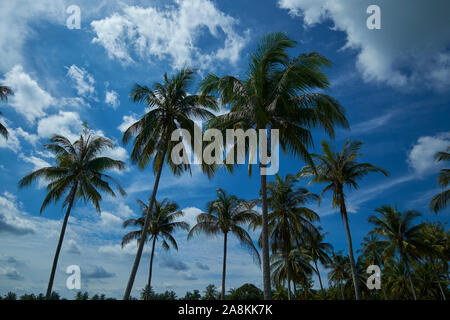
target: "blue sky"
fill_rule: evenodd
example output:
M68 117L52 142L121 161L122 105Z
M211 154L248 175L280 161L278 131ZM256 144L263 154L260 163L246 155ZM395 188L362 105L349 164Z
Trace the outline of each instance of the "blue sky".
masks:
M127 162L128 168L123 174L114 173L128 192L127 197L114 199L105 196L100 217L90 205L77 204L70 219L55 282L55 289L67 298L76 294L65 288L67 265L80 265L82 272L82 290L121 298L132 265L135 244L121 250L122 220L139 215L136 199L147 199L151 191L154 177L150 169L140 171L128 161L130 148L120 144L123 128L145 113L145 107L131 103L127 95L135 82L150 85L185 65L199 69L197 83L209 72L245 76L249 56L265 32L283 31L300 44L291 51L292 56L304 52L318 51L334 63L326 72L332 84L328 93L339 100L346 110L351 126L351 131L338 129L334 143L339 147L349 138L364 141L363 159L391 172L390 178L374 174L361 181L360 189L347 194L354 247L358 247L370 227L365 220L381 204L397 204L400 209L416 209L422 211L424 219L450 221L448 208L437 216L429 212L427 205L432 196L439 191L435 176L440 167L432 158L435 152L445 149L450 143L449 113L450 57L450 24L447 16L450 6L446 1L356 1L337 2L328 0L230 1L208 0L149 1L26 1L0 3L0 83L11 86L17 93L1 106L2 121L10 130L10 140L0 139L0 295L9 291L38 293L45 290L63 216L60 205L51 206L39 217L39 208L45 193L41 182L26 190L18 190L17 182L25 173L52 163L52 158L41 148L52 134L61 133L72 138L77 137L85 120L99 134L116 141L116 146L108 155ZM210 283L220 286L222 239L199 237L188 242L184 232L176 233L180 251L166 253L158 249L155 262L153 283L157 291L174 290L181 297L187 290L202 289ZM164 172L158 198L167 197L179 203L185 212L187 221L192 222L208 201L214 199L216 186L249 200L258 196L259 176L249 178L243 165L232 175L221 172L210 181L195 168L191 176L172 177L168 171ZM262 287L262 274L245 251L232 239L229 248L227 287L238 287L248 281ZM328 234L327 239L337 250L346 249L345 231L339 215L326 197L320 209L312 205L321 215L321 225ZM366 29L366 9L372 3L381 7L382 30ZM77 4L81 9L81 30L68 30L66 7ZM300 160L281 156L280 174L295 173L305 164ZM134 295L144 286L147 276L149 253L145 251L136 281ZM314 132L315 151L319 151L320 141L327 138L319 129ZM311 186L311 191L320 192L320 186Z

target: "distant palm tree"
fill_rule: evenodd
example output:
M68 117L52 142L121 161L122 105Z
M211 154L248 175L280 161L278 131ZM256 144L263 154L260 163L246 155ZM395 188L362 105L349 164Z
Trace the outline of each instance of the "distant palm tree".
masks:
M331 261L329 265L330 269L328 276L328 282L333 283L338 285L342 296L342 300L345 300L343 285L343 281L344 283L350 279L350 261L348 257L343 255L342 252L333 252L331 257Z
M402 297L406 297L410 296L411 289L408 285L407 280L405 276L406 272L405 266L397 257L393 257L387 265L383 272L386 280L385 285L389 293L391 299L405 299Z
M450 197L450 188L442 192L434 197L430 203L431 210L437 213L447 207ZM438 177L438 181L439 185L443 188L447 187L450 183L450 169L442 169ZM450 161L450 145L447 149L447 152L440 152L436 154L436 161Z
M243 227L256 219L257 213L251 209L251 205L235 196L227 194L223 189L217 188L217 199L207 203L207 213L200 213L197 217L197 224L193 226L188 235L188 241L194 234L205 233L211 235L216 235L223 232L224 237L223 264L221 299L224 300L225 296L226 261L227 255L227 248L228 234L231 233L236 236L241 244L248 249L254 260L260 264L260 256L249 234Z
M315 161L315 167L311 165L304 167L298 175L304 177L312 176L311 182L320 183L326 183L327 185L323 190L319 199L319 205L323 195L328 191L333 191L332 206L340 208L341 217L344 221L347 237L349 256L356 299L360 301L361 297L358 281L350 231L346 206L344 187L358 189L358 183L356 182L370 172L380 172L387 176L389 174L385 170L368 163L358 163L357 158L361 156L360 150L363 143L357 141L351 142L348 139L340 152L333 152L326 141L322 141L322 147L323 155L311 155Z
M329 243L323 241L327 233L320 233L320 229L318 229L317 232L314 232L307 236L305 242L306 247L306 251L311 258L314 263L315 268L314 269L315 273L318 275L321 291L324 290L319 268L318 267L317 262L319 262L323 265L328 265L331 261L329 254L333 251L333 246Z
M3 101L7 101L8 94L9 95L14 95L14 93L12 89L6 86L0 86L0 100ZM6 139L8 139L8 135L9 135L8 131L4 125L0 123L0 135L1 135ZM0 113L0 117L2 115L1 111Z
M114 146L113 142L107 138L96 136L92 136L86 126L83 134L81 134L78 140L73 143L68 139L62 136L56 135L51 138L51 144L44 145L46 149L55 154L56 158L56 166L42 168L35 171L21 179L19 183L20 188L26 187L38 179L43 178L49 181L47 188L48 192L40 209L40 214L52 202L57 202L64 197L63 208L67 207L54 259L46 296L48 300L51 297L53 282L69 216L74 205L79 200L84 200L85 203L91 202L100 214L100 202L102 199L100 192L105 192L114 197L116 196L115 192L111 189L110 183L114 184L123 196L125 192L115 179L104 173L104 171L114 169L123 170L125 166L124 162L107 157L101 156L103 151Z
M385 238L384 245L386 245L386 249L384 251L385 256L393 257L397 252L405 268L406 275L409 282L414 299L417 300L416 291L412 279L410 269L410 264L411 258L414 258L424 246L422 241L421 232L422 224L413 224L414 220L421 215L419 212L411 210L405 211L404 213L400 212L395 208L391 206L383 206L375 210L380 216L374 215L368 217L368 222L373 224L375 227L374 232Z
M224 131L229 128L246 130L252 128L257 130L278 129L281 149L292 156L300 156L310 164L311 161L307 148L313 144L311 129L317 127L322 127L330 136L334 136L334 125L348 126L344 110L336 100L323 93L314 93L314 91L326 89L329 85L326 75L322 72L322 67L331 65L329 61L321 55L315 52L300 55L292 59L288 56L288 50L294 47L298 44L283 33L270 33L262 39L249 64L248 77L244 80L231 76L219 77L210 73L203 81L200 88L203 94L208 95L212 92L218 93L223 105L231 105L231 110L226 114L219 116L211 121L208 126ZM263 171L266 167L266 163L260 163L262 210L262 245L264 296L266 300L271 300L271 290L269 252L266 177ZM251 174L251 165L248 172ZM246 152L249 153L248 144Z
M297 179L292 175L287 175L284 179L280 176L276 174L275 181L268 183L267 187L268 195L267 202L270 209L268 220L268 233L271 245L272 252L281 251L285 260L284 266L289 265L289 255L292 249L293 242L306 235L316 232L313 222L318 221L319 217L314 211L304 206L307 202L317 199L317 195L310 193L307 189L295 186ZM287 275L288 298L290 301L291 295L291 279L290 268L286 268ZM261 225L263 219L258 219L256 225ZM259 239L261 244L262 238Z
M193 146L195 122L190 118L203 119L208 119L215 116L206 109L217 110L217 104L214 98L207 96L203 96L201 103L198 96L187 94L188 87L193 79L194 71L187 69L183 69L170 78L165 74L163 83L155 83L152 89L136 84L131 93L132 100L137 103L143 103L148 107L148 111L141 119L130 126L125 132L123 138L123 143L127 144L135 135L131 157L132 162L137 163L141 170L147 167L153 157L153 168L156 176L149 205L149 212L153 210L164 162L168 163L174 174L180 174L185 170L190 170L190 164L177 164L173 162L171 156L166 157L167 154L171 155L174 149L179 143L171 140L172 133L184 129L190 133L191 140L186 135L182 135L184 141L189 141L191 146ZM145 241L139 243L134 263L124 295L124 301L129 299L142 254ZM147 230L151 215L147 215L143 230ZM208 174L212 174L210 167L202 166ZM187 150L183 150L183 154L187 155Z
M189 226L186 222L178 221L185 214L179 208L178 204L174 202L170 202L167 198L161 202L155 201L155 207L150 214L150 219L149 226L146 232L145 231L147 241L152 241L152 245L149 270L149 274L147 288L151 288L152 270L156 241L162 240L161 244L164 249L169 250L171 245L176 250L178 250L177 242L172 234L178 229L189 231ZM126 234L123 238L121 244L122 248L127 244L135 240L139 243L143 233L143 229L146 217L149 212L148 205L142 201L138 200L142 210L142 216L136 219L132 218L125 221L124 220L123 227L134 226L139 227L139 230L133 231Z
M363 240L361 244L361 250L357 250L357 252L361 252L362 256L362 261L366 266L373 265L378 265L381 269L384 264L384 258L383 253L386 248L386 242L380 240L379 235L371 231ZM385 301L387 298L385 286L382 282L383 293Z
M294 292L295 290L295 284L300 283L305 279L311 275L314 269L310 263L310 257L306 251L301 249L296 248L291 250L287 260L284 252L273 253L271 257L271 278L273 283L276 288L280 286L285 285L288 281L288 273L289 275L289 281L294 282ZM289 301L291 299L291 295L289 292L291 286L287 286L286 297Z

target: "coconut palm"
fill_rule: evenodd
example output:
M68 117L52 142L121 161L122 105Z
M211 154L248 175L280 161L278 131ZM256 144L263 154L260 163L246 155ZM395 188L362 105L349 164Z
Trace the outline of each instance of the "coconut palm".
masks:
M275 181L268 183L267 188L268 193L267 202L270 209L268 220L268 234L271 246L272 252L281 252L285 260L284 265L289 265L288 261L290 252L293 248L292 244L307 234L317 232L313 223L319 220L319 216L312 210L304 206L307 202L317 199L317 195L310 193L307 189L295 186L297 179L292 175L287 175L284 179L280 176L276 174ZM291 279L290 268L286 268L286 272L288 291L288 298L290 301L291 295ZM261 215L258 220L255 220L255 227L262 224ZM262 237L260 237L260 244L262 241Z
M200 88L203 95L214 93L218 94L223 105L231 105L230 111L210 121L208 127L216 128L223 131L227 129L241 129L245 131L250 128L258 130L277 129L279 133L281 149L290 155L299 156L311 163L307 148L312 145L311 128L322 127L330 136L334 136L334 125L348 126L343 109L336 100L323 93L314 93L314 90L322 90L327 88L329 84L326 76L322 71L322 66L329 66L330 62L318 53L301 54L293 59L290 58L287 51L296 46L296 42L291 40L284 33L270 33L262 39L255 53L251 56L247 78L242 80L232 76L219 77L210 73L203 81ZM270 300L271 294L268 229L268 217L266 181L266 164L263 160L260 164L262 208L262 244L263 266L264 298ZM250 151L247 143L246 154ZM248 174L252 174L250 165Z
M149 274L147 288L151 288L152 270L154 256L155 246L159 239L161 241L161 245L165 250L169 250L171 246L176 250L178 250L177 242L172 234L178 229L189 231L189 226L186 222L178 221L185 214L179 208L178 204L170 201L166 198L161 202L155 201L155 206L151 213L149 226L145 233L147 241L152 242L152 246L150 259ZM142 236L146 217L149 211L148 205L139 199L138 202L142 211L142 216L136 219L132 218L124 221L123 226L125 228L129 226L139 227L138 230L127 233L123 238L121 244L122 248L127 244L135 240L136 240L138 244Z
M106 138L92 135L86 126L84 131L73 144L65 137L58 135L52 137L49 144L45 145L45 149L55 154L56 165L39 169L23 177L18 184L20 188L26 187L38 179L44 179L49 181L47 188L48 192L41 206L40 213L51 203L64 199L62 208L67 208L54 258L46 296L48 300L50 298L59 256L64 237L67 224L71 210L78 200L82 200L86 203L91 202L100 214L101 192L105 192L111 196L117 196L110 184L116 187L123 196L125 192L114 178L104 173L108 169L124 170L125 166L124 162L101 155L105 149L111 149L114 145L112 141Z
M349 270L350 268L350 261L348 257L343 255L342 252L333 252L331 257L331 261L329 265L330 269L328 276L328 281L329 283L338 285L341 292L342 300L345 300L344 291L343 285L351 278Z
M360 150L362 146L361 142L356 141L350 142L348 139L340 152L334 152L326 141L322 141L322 147L323 155L311 155L315 161L315 167L311 165L304 167L298 175L300 177L305 177L312 176L311 182L327 184L320 195L319 204L323 195L328 191L332 191L333 195L332 200L332 207L340 207L340 211L346 230L349 256L356 299L360 301L361 295L358 282L350 230L347 213L345 197L344 187L358 189L358 183L356 182L370 172L380 172L387 176L389 174L385 170L368 163L358 163L357 158L361 156Z
M322 292L324 290L319 268L317 263L319 262L323 265L328 265L331 261L329 254L333 251L333 246L329 243L323 241L327 233L321 233L321 228L318 228L317 232L313 232L308 235L305 240L305 245L306 251L311 258L314 264L314 271L318 276L320 287Z
M417 300L416 291L412 280L410 268L410 261L417 256L424 247L422 240L421 232L422 224L414 224L414 220L421 215L419 212L411 210L403 212L399 212L397 208L392 206L383 206L375 210L380 215L373 215L368 218L369 223L375 224L374 232L378 234L385 239L384 243L386 247L383 254L388 257L392 257L398 252L399 257L404 265L407 279L408 279L414 299Z
M450 197L450 188L442 192L434 197L430 203L431 210L437 213L447 207ZM438 181L439 185L443 188L447 187L450 183L450 169L442 169L438 177ZM436 161L450 161L450 145L447 149L447 152L440 152L436 154Z
M179 143L171 140L172 133L179 132L185 141L193 145L195 122L190 118L201 119L208 119L214 116L208 109L217 110L217 105L214 98L207 96L203 96L201 104L197 95L190 95L186 93L193 78L194 71L187 69L183 69L170 78L165 74L163 83L155 83L151 89L146 86L136 84L131 92L132 101L136 103L143 103L148 108L146 113L141 119L130 126L123 135L123 143L126 144L135 136L131 157L132 162L137 164L141 170L147 167L153 158L153 168L156 176L148 208L149 212L153 210L164 162L168 164L174 174L180 174L185 170L190 170L190 165L186 163L178 163L178 158L173 156L172 152ZM142 254L145 241L140 241L134 263L124 295L124 301L129 299ZM151 215L146 215L143 231L148 229ZM212 174L212 167L203 166L204 171L208 174ZM190 138L180 130L185 130L190 133ZM187 155L187 150L183 149L183 155ZM143 233L143 238L147 237Z
M228 234L230 233L236 236L242 246L248 249L254 260L260 264L260 256L249 234L243 227L256 219L257 213L252 210L253 204L250 204L241 199L238 199L236 196L228 194L223 189L217 188L217 199L207 203L207 213L200 213L197 217L197 224L193 226L188 235L188 240L192 238L194 234L204 233L210 235L215 235L222 233L224 237L223 260L222 285L221 292L221 299L224 300L225 296L226 263L227 255Z
M0 86L0 100L3 101L7 101L8 94L9 95L14 95L14 93L12 89L6 86ZM0 135L1 135L6 139L8 139L8 135L9 135L8 131L4 125L0 123ZM2 115L1 111L0 113L0 117Z

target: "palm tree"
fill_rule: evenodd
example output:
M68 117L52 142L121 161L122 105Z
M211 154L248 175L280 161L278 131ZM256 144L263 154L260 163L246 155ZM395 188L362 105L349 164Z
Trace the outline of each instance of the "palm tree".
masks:
M380 240L378 234L371 232L363 239L362 246L361 250L356 251L362 253L362 259L363 263L367 266L372 265L377 265L381 268L384 264L384 260L383 253L386 248L386 243ZM384 298L386 301L387 297L384 284L382 285Z
M47 188L48 192L40 209L40 214L52 202L56 202L63 198L63 208L67 207L54 259L46 296L48 300L50 298L59 256L69 216L73 207L78 200L84 200L85 203L91 202L100 214L100 202L102 198L100 192L105 192L114 197L116 196L109 183L116 187L123 196L125 192L114 178L103 172L112 169L123 170L125 166L124 162L101 156L103 151L114 146L113 142L106 138L98 136L92 136L86 125L85 130L73 144L65 137L58 135L52 136L50 143L43 147L56 155L56 166L39 169L27 175L19 181L19 187L22 188L41 178L49 181Z
M342 300L345 300L344 292L343 287L343 282L346 282L350 277L349 272L350 266L350 261L348 257L343 255L342 252L333 252L331 257L331 261L329 265L330 269L328 276L328 282L336 284L339 286L341 292Z
M424 245L424 249L423 255L427 258L429 263L436 282L438 285L443 300L446 300L446 296L442 287L441 282L441 277L437 270L436 265L436 260L441 259L447 263L448 259L445 255L445 248L447 240L447 235L444 227L441 223L435 222L437 223L424 223L421 232L421 240Z
M0 100L3 101L7 101L8 94L9 95L14 95L14 93L12 89L6 86L0 86ZM8 139L8 131L4 125L0 123L0 135L1 135L6 139ZM2 115L1 111L0 113L0 117Z
M123 137L123 143L127 144L135 135L131 157L132 162L137 164L142 171L148 165L153 157L153 168L156 176L148 209L151 213L154 205L164 162L168 163L174 174L180 174L185 170L190 170L190 164L177 164L172 161L172 157L166 157L167 153L172 154L173 149L178 143L171 140L172 133L182 129L187 130L192 138L189 142L193 145L195 123L190 117L198 119L208 119L214 116L207 108L217 111L217 105L214 98L207 96L203 97L201 103L198 96L185 93L193 79L194 70L184 69L170 78L165 74L163 83L155 83L152 89L136 84L131 93L132 100L137 103L144 103L149 109L145 115L126 130ZM124 301L129 299L139 265L145 241L140 241L124 296ZM151 215L147 214L142 231L148 230ZM209 174L213 174L209 167L202 167ZM184 141L189 140L186 136L182 134ZM145 233L141 236L145 239Z
M272 282L276 288L285 285L288 281L292 281L294 284L294 292L295 290L295 284L300 283L311 275L314 269L310 264L310 257L306 251L302 249L297 248L291 250L286 261L285 252L273 253L271 257L271 276ZM288 287L286 299L291 300L290 287L288 284L287 289Z
M321 90L326 89L329 85L326 75L322 71L322 66L329 66L330 62L321 55L315 52L300 55L293 59L289 57L287 50L296 46L296 42L290 39L284 33L270 33L262 39L257 50L252 56L249 64L248 77L244 80L231 76L219 77L210 73L203 81L200 88L203 95L208 95L213 92L218 94L223 105L231 105L231 110L226 114L219 116L211 121L208 126L224 131L232 128L246 130L250 128L258 130L279 129L280 144L283 151L292 155L301 157L307 161L311 160L307 150L313 144L311 130L315 127L323 127L330 136L334 137L334 125L348 126L344 111L337 101L324 93L312 93L317 89ZM270 300L271 294L268 229L268 217L265 163L260 163L262 210L262 243L264 298ZM247 143L246 154L250 150ZM252 174L250 165L248 174Z
M225 296L226 261L227 255L227 248L228 234L231 233L237 237L241 245L247 248L256 262L260 263L260 256L249 234L243 227L256 219L257 213L251 209L252 205L233 195L227 194L222 188L217 188L217 199L207 203L207 213L200 213L197 217L197 224L193 226L188 235L188 241L195 234L203 233L211 235L216 235L223 232L224 237L223 260L222 285L221 292L221 299L224 300Z
M414 299L417 300L417 297L410 270L410 260L417 256L418 252L423 248L421 233L422 224L414 225L413 221L421 215L419 212L411 210L406 211L403 213L398 211L396 207L390 206L383 206L375 210L380 216L375 215L369 216L368 221L374 225L375 225L374 232L386 239L384 243L387 247L384 251L384 256L392 257L398 252L399 257L404 265L407 278L409 282Z
M292 175L287 175L284 179L276 174L276 180L267 184L267 189L268 193L267 202L270 209L268 220L268 233L271 245L272 252L281 251L285 260L284 265L289 265L289 255L292 249L292 243L296 241L307 234L310 234L316 231L315 227L312 223L319 220L319 216L312 210L303 206L306 202L317 199L317 195L310 193L307 189L295 186L297 179ZM286 272L288 291L288 298L290 301L291 295L291 281L290 268L286 268ZM263 219L258 219L255 225L261 225ZM262 241L262 236L260 242Z
M149 275L147 288L151 288L152 270L156 241L161 240L161 245L165 250L169 250L171 245L176 250L178 250L177 242L172 234L178 229L189 231L189 225L185 222L177 221L185 214L179 208L178 204L170 201L166 198L161 202L155 201L155 208L152 210L148 229L145 231L147 241L152 241L152 245L149 270ZM121 244L122 248L127 244L134 240L135 240L139 243L143 233L143 227L145 222L146 216L149 212L148 205L142 201L138 200L142 210L142 216L136 219L132 218L125 221L124 220L123 227L134 226L139 227L138 230L127 233L123 238Z
M324 290L319 268L318 267L317 262L319 262L323 265L328 265L331 261L329 254L333 250L333 246L329 243L323 241L327 233L320 233L321 228L318 228L317 232L312 233L306 237L306 250L314 263L314 270L318 276L321 290L322 291Z
M430 203L431 210L437 213L447 207L450 196L450 188L442 192L434 197ZM438 177L438 181L439 185L443 188L447 187L450 183L450 169L442 169ZM450 145L447 149L447 152L440 152L436 154L436 161L450 161Z
M311 182L320 183L326 183L327 185L323 190L319 199L319 205L323 195L328 191L333 191L332 206L340 208L341 217L345 226L347 237L349 256L356 299L360 301L361 295L358 282L350 230L348 220L345 197L344 187L358 189L358 183L356 182L370 172L380 172L387 176L388 174L385 170L368 163L357 163L357 158L361 156L360 150L363 144L357 141L351 142L347 139L340 153L332 151L326 140L322 142L322 147L323 155L312 155L315 161L315 167L311 165L304 167L298 175L306 177L312 176Z

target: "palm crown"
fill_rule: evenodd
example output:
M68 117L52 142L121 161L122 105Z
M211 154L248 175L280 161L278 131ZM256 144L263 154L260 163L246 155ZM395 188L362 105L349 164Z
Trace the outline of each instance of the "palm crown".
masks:
M435 196L430 203L430 209L436 213L441 210L447 207L450 197L450 189L447 189ZM443 168L445 169L441 169L440 173L438 177L438 181L439 185L443 188L447 187L450 183L450 169ZM436 161L450 161L450 153L447 151L450 151L450 147L448 147L446 152L440 152L436 154Z
M13 95L14 93L12 89L6 86L0 86L0 101L7 101L7 99L8 95ZM8 135L9 135L8 131L4 125L0 123L0 135L1 135L6 139L8 139ZM2 115L1 111L0 113L0 117Z

